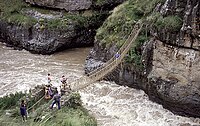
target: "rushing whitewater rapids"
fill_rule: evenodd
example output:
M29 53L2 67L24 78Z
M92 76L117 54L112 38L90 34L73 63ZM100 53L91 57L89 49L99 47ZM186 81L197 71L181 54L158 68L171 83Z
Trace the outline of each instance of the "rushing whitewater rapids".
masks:
M130 88L122 86L119 86L112 82L101 81L93 84L86 88L80 91L82 99L84 105L97 120L99 126L200 126L200 118L191 118L175 115L169 111L165 109L160 105L156 103L151 102L148 97L143 91ZM1 96L17 91L24 91L29 89L33 87L38 84L43 84L47 83L47 73L51 73L53 80L53 85L59 85L60 83L59 79L63 74L67 76L69 80L67 81L72 81L76 78L81 77L84 73L83 69L86 56L89 52L89 48L73 49L61 52L51 55L42 55L32 54L26 51L22 50L23 51L13 50L12 48L6 47L2 44L0 44L0 94Z

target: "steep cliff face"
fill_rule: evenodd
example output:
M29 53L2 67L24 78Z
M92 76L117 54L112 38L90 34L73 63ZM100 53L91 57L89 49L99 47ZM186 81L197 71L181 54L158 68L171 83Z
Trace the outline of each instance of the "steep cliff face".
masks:
M161 30L155 28L151 31L156 37L159 41L154 41L153 52L152 69L148 76L150 90L148 92L153 95L158 98L152 97L152 98L159 102L163 104L168 108L183 114L187 114L199 117L200 113L199 111L200 109L200 81L199 74L200 76L199 65L200 67L199 61L200 29L199 19L200 15L200 5L199 1L193 1L189 0L181 1L168 1L160 8L159 12L163 15L170 15L175 14L179 15L182 19L182 24L181 28L176 30L176 32L168 30L165 27Z
M32 7L23 0L8 0L6 1L0 0L0 39L1 39L8 44L18 48L23 48L30 51L34 53L49 54L53 53L57 51L69 48L89 46L93 45L94 37L96 33L96 30L102 23L108 15L110 7L106 9L101 11L97 10L87 10L91 5L91 1L87 0L81 1L74 0L76 1L56 1L52 0L44 1L26 1L33 4L37 4L42 6L42 8L37 7L39 6ZM51 4L53 8L59 6L57 10L45 9L45 7L50 7ZM70 10L74 12L68 12L61 10L59 10L62 9ZM121 3L118 1L115 4L115 5ZM111 4L110 2L106 4ZM83 11L78 11L81 9Z
M88 46L92 45L93 40L94 39L89 36L93 36L95 35L91 33L95 31L88 31L91 30L86 28L80 30L76 29L75 26L72 25L65 29L53 29L55 30L47 29L40 29L40 26L38 25L37 24L31 27L26 27L14 25L10 25L10 24L4 22L0 22L0 30L3 31L1 34L4 41L8 44L19 48L23 48L30 51L34 53L46 54L50 54L59 50L76 47L81 47Z
M196 51L192 49L173 47L175 46L165 45L159 41L154 41L155 44L153 48L153 52L152 69L148 75L147 77L148 79L147 91L150 95L150 99L151 98L161 103L166 107L174 111L178 112L182 114L187 114L200 117L199 116L199 110L200 110L199 106L200 102L200 86L199 82L200 78L199 79L200 72L199 68L200 64L199 63L199 51Z
M163 6L160 6L157 11L162 15L165 16L174 15L172 14L179 15L181 18L183 23L181 27L182 28L178 28L174 31L170 30L170 28L162 27L162 29L155 28L152 32L163 42L167 43L168 44L172 44L175 46L190 48L195 50L199 50L199 40L200 28L199 24L200 18L199 20L200 14L200 4L199 0L179 0L175 1L167 0Z
M107 77L107 79L115 80L118 84L127 85L131 87L142 89L149 95L150 99L162 104L165 107L176 113L183 115L188 115L198 117L200 117L200 79L199 60L200 28L199 18L200 16L200 4L198 0L174 0L158 1L153 4L153 10L149 13L145 13L147 10L145 4L139 4L133 0L129 0L128 5L133 7L132 14L136 14L140 16L141 12L146 19L146 27L140 35L127 56L124 61L123 64ZM101 41L108 41L112 38L107 39L106 36L101 33L102 29L108 32L109 36L114 36L121 31L117 31L114 35L111 28L108 26L109 18L115 19L116 15L113 13L103 25L97 33L95 45L86 62L86 73L92 70L91 64L97 68L101 60L101 64L106 61L112 56L114 55L119 47L117 46L122 37L119 33L117 36L118 40L111 43ZM146 35L149 40L143 39ZM118 13L124 14L122 10ZM122 23L122 27L127 26ZM123 19L127 18L127 14L124 17ZM116 29L120 26L115 25ZM148 7L151 2L149 0ZM126 22L131 20L129 18ZM128 17L130 18L134 19L136 18ZM97 60L98 64L95 64ZM142 41L143 44L139 43Z

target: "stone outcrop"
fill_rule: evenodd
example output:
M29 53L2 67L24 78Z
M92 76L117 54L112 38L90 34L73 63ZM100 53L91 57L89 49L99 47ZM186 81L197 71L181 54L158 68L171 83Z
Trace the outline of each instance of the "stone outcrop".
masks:
M199 117L200 113L200 106L199 108L200 102L200 79L199 74L200 76L200 70L199 68L200 64L199 62L200 58L199 56L200 52L192 49L173 47L175 46L166 45L159 41L155 41L154 44L152 65L152 69L148 75L147 77L148 83L145 90L147 91L151 99L156 100L156 101L163 104L166 107L172 110L182 114L191 115Z
M152 38L141 47L142 53L141 55L142 59L143 68L139 68L136 64L123 63L123 66L117 69L105 78L113 80L121 85L127 85L135 88L142 89L148 94L150 99L157 102L161 104L165 107L177 114L198 117L200 117L200 68L199 70L200 64L200 52L199 48L200 42L200 23L198 18L200 17L200 2L197 0L177 0L173 1L169 0L166 0L165 4L156 6L156 11L164 16L171 15L175 14L181 17L183 21L182 27L180 29L176 29L176 31L170 31L166 29L158 29L154 27L151 27L150 31ZM95 59L96 61L100 61L105 62L116 53L111 50L117 50L114 46L107 48L103 48L99 43L97 39L93 49L90 53L87 60ZM89 71L88 67L90 64L86 62L86 68L87 72ZM98 62L95 66L98 67Z
M105 10L106 9L111 8L125 1L126 0L105 0L101 1L93 0L26 0L24 1L32 5L44 7L47 7L55 9L62 9L68 11L78 11L90 9L96 9L100 8Z
M182 18L183 22L183 24L180 30L173 32L166 29L159 30L157 29L152 29L152 33L156 34L159 39L160 40L168 44L172 44L176 46L179 46L188 48L192 48L196 50L200 50L199 40L200 38L200 1L198 0L188 0L176 1L166 0L165 4L164 5L159 8L161 9L156 10L164 16L170 15L174 15L174 14L178 15Z
M89 9L90 8L92 4L92 0L24 0L27 2L31 4L41 6L53 8L59 9L63 9L67 11L83 10Z
M34 53L46 54L50 54L57 51L64 49L76 47L87 46L89 46L93 44L93 37L95 32L93 31L94 29L87 28L78 29L75 25L75 24L68 25L68 27L64 29L54 29L44 28L43 30L42 26L38 23L30 27L26 27L17 25L10 24L6 22L1 21L0 24L0 33L1 37L6 43L15 47L23 48L30 51Z
M86 10L91 7L92 1L90 0L36 0L26 0L28 3L38 5L33 8L26 4L25 1L18 1L17 5L13 8L9 6L6 10L7 3L2 3L3 8L0 12L0 39L2 40L10 46L14 46L14 48L21 49L25 49L34 53L47 54L51 54L57 51L69 48L90 46L93 45L94 37L96 33L96 29L100 26L108 15L110 10L115 6L124 0L119 0L115 2L111 3L107 3L111 7L100 11L91 10ZM59 9L64 9L68 11L74 11L74 13L70 13ZM38 6L42 6L45 8L38 8ZM13 12L8 11L10 7ZM101 7L102 5L98 5Z

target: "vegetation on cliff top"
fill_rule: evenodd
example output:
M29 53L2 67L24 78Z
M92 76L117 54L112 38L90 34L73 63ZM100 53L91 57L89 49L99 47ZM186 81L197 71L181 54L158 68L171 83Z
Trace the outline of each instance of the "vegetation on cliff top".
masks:
M71 14L66 12L62 12L45 9L34 7L32 7L28 4L23 1L25 0L0 0L0 20L3 20L9 23L15 24L23 26L32 26L37 23L40 23L40 27L41 29L48 28L54 28L52 29L59 28L57 29L63 28L67 28L71 26L72 25L76 26L77 28L86 27L87 27L96 23L97 22L98 23L105 14L104 13L100 13L96 11L93 12L89 15L84 15L84 13ZM49 15L47 14L54 15L59 15L61 12L63 16L55 18L48 19L44 17L45 18L42 17L39 19L29 15L25 12L30 11L30 10L35 11L39 13ZM43 20L42 25L40 21L40 20Z
M68 97L70 97L67 103L59 110L56 109L50 110L49 107L53 100L47 101L44 99L36 105L33 109L29 111L28 115L29 115L27 122L22 122L22 118L21 118L19 110L20 102L21 99L25 99L28 98L24 96L29 96L28 108L29 107L30 107L37 102L40 98L41 97L31 98L28 93L27 95L21 92L20 93L12 94L11 95L0 98L0 125L3 126L32 126L58 126L56 125L63 126L97 126L97 123L94 117L90 116L87 110L82 107L82 102L78 93L73 93Z
M94 5L100 6L105 5L109 3L113 3L117 0L93 0Z
M118 48L120 48L124 42L125 42L129 35L134 25L137 21L141 19L147 21L146 23L156 26L156 28L161 29L165 29L173 31L176 31L180 29L182 22L180 17L176 16L170 16L164 17L160 14L158 15L157 13L153 12L154 9L158 3L164 4L165 0L139 0L141 1L135 0L129 0L114 9L113 13L107 19L102 26L97 30L96 39L100 44L101 46L106 47L108 48L114 44L116 44ZM130 63L134 63L137 65L141 65L141 53L139 48L140 48L143 43L149 39L149 36L148 29L144 28L140 34L137 39L133 44L133 48L129 51L129 55L126 57L126 61Z
M22 25L31 25L36 23L36 19L32 18L32 17L21 14L21 10L24 8L28 7L28 3L27 5L23 0L0 0L0 18L1 20L5 20L9 22L10 23L16 23Z
M147 22L158 29L159 31L163 29L164 30L171 31L169 32L174 32L179 31L182 26L182 20L179 16L175 15L171 15L164 17L159 13L158 12L154 12L149 16L147 18Z
M102 26L102 27L98 29L96 37L96 39L101 41L102 44L106 43L106 45L113 43L117 43L120 47L122 45L127 38L131 31L134 25L139 19L143 18L150 13L159 2L164 2L164 0L144 0L140 1L134 0L129 0L116 8L115 8L111 16L109 16Z

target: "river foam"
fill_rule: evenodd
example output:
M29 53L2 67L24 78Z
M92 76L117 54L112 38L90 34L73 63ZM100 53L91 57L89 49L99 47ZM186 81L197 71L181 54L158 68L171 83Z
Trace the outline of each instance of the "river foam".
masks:
M200 118L191 118L175 115L169 111L165 109L160 105L149 100L147 95L141 90L138 90L131 88L117 85L112 82L101 81L103 82L97 82L82 90L80 92L84 106L96 117L99 126L200 126ZM89 48L73 49L68 50L58 53L51 55L42 55L32 54L24 50L20 51L7 47L0 43L0 94L1 96L18 91L24 91L29 89L37 85L47 83L47 73L51 73L53 78L53 85L60 85L60 77L64 74L71 81L84 75L84 71L83 69L84 65L85 59L89 52Z
M200 126L200 119L198 118L191 118L179 116L174 114L168 110L165 109L160 105L149 100L148 96L141 90L137 90L132 88L116 85L115 83L111 82L101 81L103 82L96 83L90 86L85 89L80 91L85 107L90 110L97 119L98 120L98 124L104 126Z

